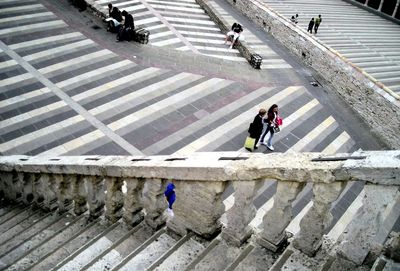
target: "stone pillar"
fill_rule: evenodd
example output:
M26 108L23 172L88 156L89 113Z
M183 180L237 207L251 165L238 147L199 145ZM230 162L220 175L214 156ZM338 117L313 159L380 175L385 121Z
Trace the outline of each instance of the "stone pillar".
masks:
M34 186L39 178L39 174L29 173L18 173L19 178L22 185L22 199L23 203L27 205L31 203L34 199Z
M22 195L21 190L18 189L19 185L19 176L17 172L13 171L14 172L3 172L1 177L3 185L4 196L7 200L14 201L18 201Z
M124 205L124 217L123 215L124 220L128 225L135 226L143 220L143 215L142 211L143 207L142 198L142 194L144 183L144 179L130 178L126 178L125 180L127 191L125 198Z
M382 9L382 5L383 6L385 0L381 0L380 3L378 10L379 11L383 10Z
M267 212L263 218L263 230L258 238L257 242L264 247L273 251L276 251L279 247L287 238L285 230L289 224L293 217L292 212L292 203L296 198L303 188L306 183L302 183L293 181L278 181L276 194L274 196L274 203L272 208Z
M176 201L173 207L175 216L167 221L167 227L179 234L182 235L186 234L188 229L206 238L212 237L220 230L221 226L219 220L225 210L222 198L222 194L226 188L227 182L217 181L192 181L187 180L183 181L178 181L174 182L176 189Z
M369 0L366 0L364 5L367 6L368 6Z
M104 186L104 177L100 176L85 176L85 181L87 186L87 190L88 196L87 200L89 207L90 216L92 219L98 217L103 214L104 210L104 202L105 194L103 184Z
M50 176L52 175L46 174L41 174L35 186L34 187L35 200L34 201L36 205L40 206L45 210L49 211L53 209L53 204L56 200L57 198L54 188L55 190L55 181L53 177Z
M70 191L72 186L71 183L71 178L69 175L55 174L54 174L50 177L54 178L55 182L55 187L56 187L55 191L57 196L57 200L58 210L61 213L66 212L68 208L72 202L71 199L71 191Z
M256 209L253 203L254 198L256 193L259 188L260 181L234 181L233 186L235 191L234 198L234 205L226 212L227 222L226 228L223 231L222 235L226 241L235 244L233 245L239 246L250 237L252 233L252 229L249 225L256 213Z
M106 211L105 215L106 219L107 219L113 223L117 222L122 216L123 206L123 200L124 198L122 190L123 179L122 178L110 177L106 177L105 179L107 188L106 201Z
M399 201L400 195L399 188L397 187L371 184L366 184L364 188L365 195L363 199L363 205L359 209L352 220L338 240L337 251L339 255L357 264L361 264L371 249L381 245L381 243L389 233L389 229L385 229L385 222L386 215L390 215L391 211L387 209L392 207L394 202ZM386 231L386 236L381 236L384 231ZM380 238L381 240L377 242Z
M293 242L294 247L300 250L307 255L312 256L320 246L322 237L326 229L330 225L332 218L330 211L331 205L339 196L345 186L346 182L336 182L332 183L313 183L313 205L300 222L300 232L295 238Z
M71 178L71 183L72 187L71 196L74 202L74 212L76 215L80 215L87 211L87 202L86 197L87 199L87 194L85 184L85 177L81 175L72 175Z
M397 0L397 2L394 10L392 16L393 17L395 18L398 8L400 4L400 0Z
M167 204L163 194L165 185L166 182L160 179L146 179L144 185L143 202L146 215L144 219L145 219L146 223L154 229L157 229L166 222L163 217L163 211L167 208Z

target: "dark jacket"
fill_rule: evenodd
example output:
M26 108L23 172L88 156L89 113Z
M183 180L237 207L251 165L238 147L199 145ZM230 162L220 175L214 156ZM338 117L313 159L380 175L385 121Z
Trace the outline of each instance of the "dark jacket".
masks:
M308 27L309 30L313 28L314 24L314 20L310 20Z
M112 7L111 11L110 9L109 11L109 15L112 19L113 18L119 22L121 22L123 18L122 17L120 10L116 7Z
M169 183L167 186L166 190L165 190L164 194L171 207L174 202L176 198L175 191L174 192L175 186L173 183Z
M252 124L251 125L251 129L249 129L250 137L253 138L258 138L261 136L263 129L263 118L258 114L257 114L254 119Z
M133 29L134 29L134 20L132 15L128 13L125 17L125 21L124 26L125 28L129 28L129 27Z

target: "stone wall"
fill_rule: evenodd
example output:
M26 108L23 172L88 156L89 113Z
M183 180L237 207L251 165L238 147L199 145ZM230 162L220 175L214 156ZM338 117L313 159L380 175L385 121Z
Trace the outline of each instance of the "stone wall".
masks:
M312 68L322 77L331 84L333 89L338 93L369 126L374 134L379 137L387 144L389 148L396 149L400 149L400 97L389 89L378 82L366 73L348 61L336 51L321 44L311 36L268 8L262 2L255 0L226 0L231 4L248 17L266 32L272 35L303 62Z

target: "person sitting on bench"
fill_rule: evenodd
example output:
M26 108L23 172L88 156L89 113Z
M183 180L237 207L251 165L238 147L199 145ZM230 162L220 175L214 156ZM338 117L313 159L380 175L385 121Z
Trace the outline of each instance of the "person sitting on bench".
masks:
M123 10L122 13L123 18L124 16L124 23L123 27L120 28L118 33L117 36L117 41L128 40L128 41L132 39L133 38L134 30L134 20L132 15L127 12L128 11Z
M118 33L120 26L121 28L121 23L123 19L120 11L117 7L113 7L112 4L108 4L109 12L109 18L104 19L107 23L107 31L114 33Z
M238 23L235 22L232 26L230 31L226 34L225 43L223 44L226 44L229 38L231 40L231 44L229 48L230 49L232 49L235 43L239 40L240 36L243 31L243 27Z

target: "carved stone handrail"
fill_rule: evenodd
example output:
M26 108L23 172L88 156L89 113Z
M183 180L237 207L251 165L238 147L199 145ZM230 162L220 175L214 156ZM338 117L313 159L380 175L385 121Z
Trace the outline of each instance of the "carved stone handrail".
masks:
M163 214L167 206L163 193L167 183L171 182L175 183L177 199L174 205L175 217L167 220L167 227L179 234L185 234L192 231L204 237L212 237L221 230L220 218L225 212L222 195L231 183L235 191L234 204L226 213L226 222L222 232L225 239L237 245L242 244L253 232L250 222L254 219L256 212L253 202L259 188L264 180L273 179L278 181L273 207L264 215L261 232L257 236L258 243L274 251L287 237L285 230L292 218L292 203L308 182L313 184L313 205L304 216L300 224L300 232L294 237L293 246L308 255L313 255L321 245L323 235L331 222L330 210L333 202L338 198L348 181L366 181L365 190L368 198L355 217L359 220L349 224L347 232L352 232L345 241L339 239L337 252L358 264L364 260L369 250L379 239L386 238L387 234L382 228L384 223L376 219L396 208L400 202L400 151L376 151L351 154L339 154L325 158L319 153L292 153L254 154L230 152L222 153L197 153L189 157L171 156L106 156L44 157L14 156L0 157L0 188L4 199L34 204L50 211L56 206L59 212L65 212L73 203L73 210L78 215L88 211L91 217L96 218L104 214L105 219L115 222L122 218L130 225L135 225L144 220L147 224L156 229L165 224L166 218ZM385 193L385 201L372 192L381 191ZM358 223L363 220L371 221L375 219L376 223ZM360 247L356 254L353 247ZM358 237L348 242L353 235Z

